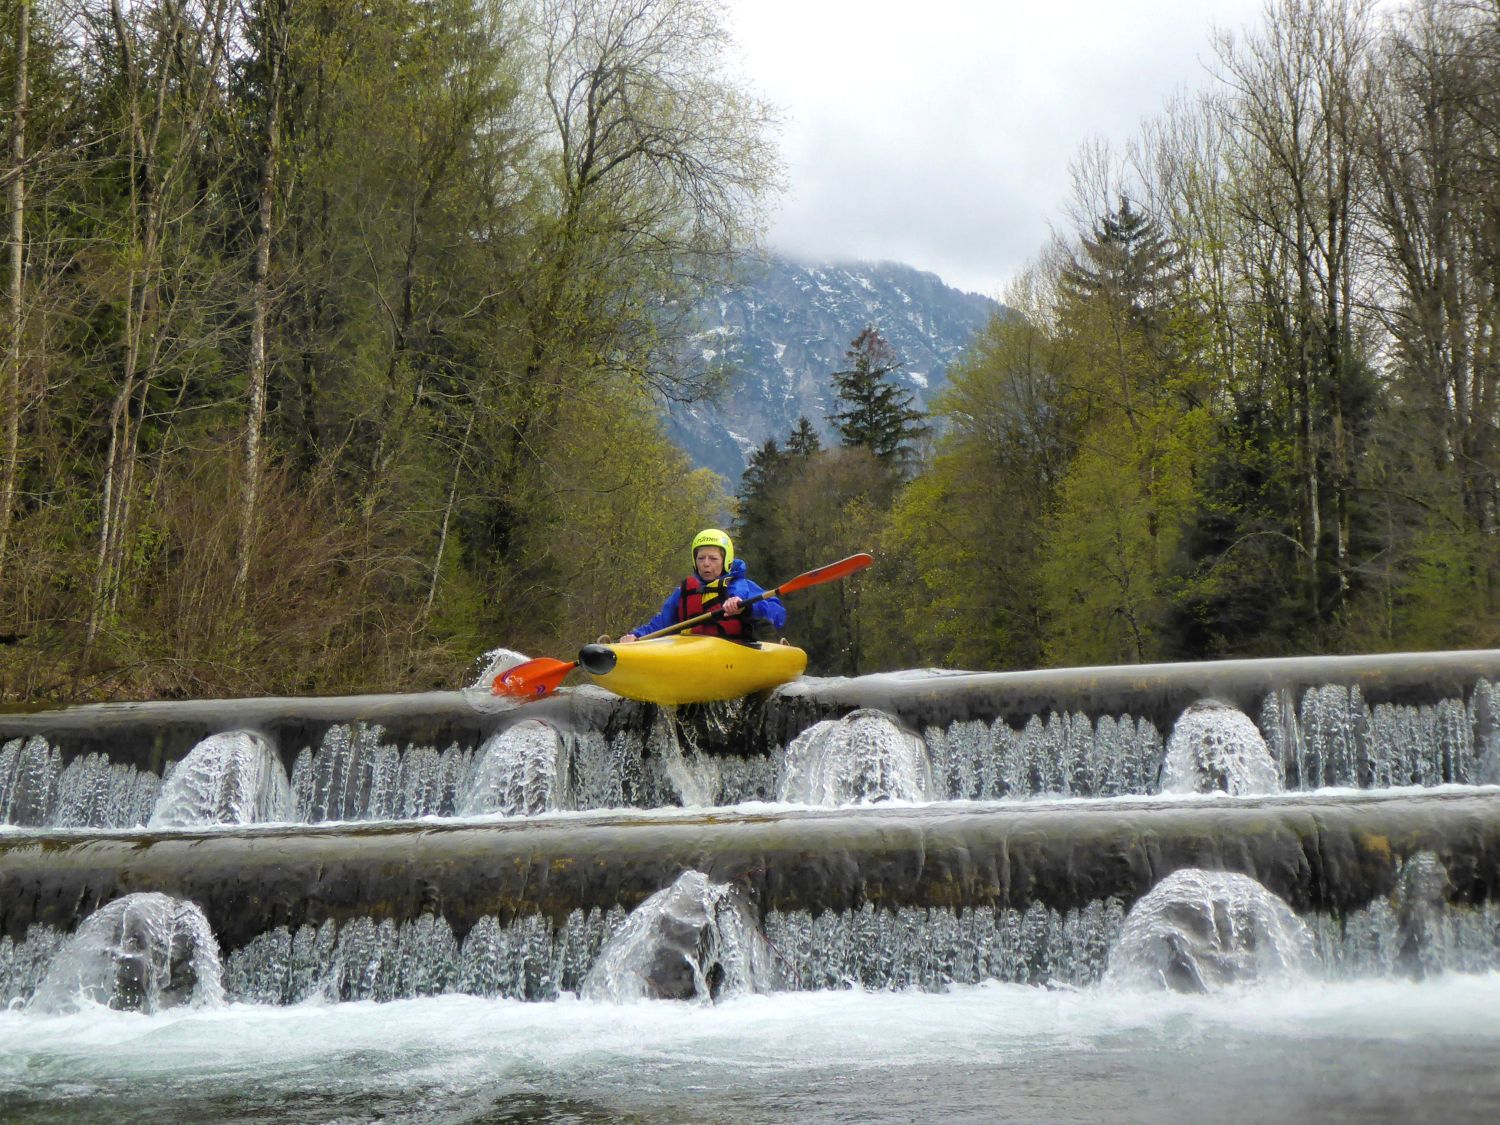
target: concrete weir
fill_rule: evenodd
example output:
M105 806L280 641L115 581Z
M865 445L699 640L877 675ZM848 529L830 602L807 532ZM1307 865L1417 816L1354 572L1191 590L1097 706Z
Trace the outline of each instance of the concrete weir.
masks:
M183 757L201 740L221 731L243 729L263 732L277 748L288 768L299 750L316 748L329 729L339 723L381 728L395 745L456 746L472 749L491 733L528 717L567 727L605 729L638 722L642 706L597 691L569 692L520 708L490 698L485 691L464 691L333 697L287 697L96 704L0 714L0 741L41 735L60 750L64 763L83 754L102 753L114 762L161 773L166 765Z
M1490 908L1500 889L1500 650L1360 657L1324 657L1005 673L905 672L843 680L804 679L764 697L716 709L681 708L664 724L662 711L585 686L520 708L473 691L418 695L118 704L0 715L0 936L20 942L34 925L69 932L91 911L129 892L158 891L197 903L227 952L283 927L440 917L459 939L483 920L565 919L574 911L631 909L690 869L743 888L759 913L982 908L1070 910L1112 900L1127 908L1170 872L1191 867L1248 874L1302 913L1341 917L1378 901L1416 901ZM930 763L932 804L811 809L742 803L774 800L785 748L815 723L877 708ZM199 741L224 731L253 731L282 759L302 823L151 829L152 797ZM1155 798L1166 738L1186 709L1208 697L1237 708L1267 735L1266 770L1307 791L1267 796ZM561 749L558 813L460 820L456 793L478 771L479 748L512 725L532 718L555 729Z
M1168 729L1186 707L1198 699L1213 698L1252 714L1272 690L1297 695L1309 688L1330 685L1358 687L1367 703L1423 704L1468 695L1477 680L1500 678L1500 649L1357 656L1316 656L993 672L909 671L834 680L805 680L778 691L775 702L780 723L800 728L812 721L869 706L897 715L912 727L976 719L1024 723L1029 716L1078 711L1091 717L1129 713Z
M721 754L761 754L786 743L815 722L865 708L880 709L915 731L963 720L1006 721L1016 726L1053 712L1077 712L1092 718L1129 713L1167 732L1184 709L1199 699L1214 698L1254 716L1269 692L1295 699L1308 689L1333 685L1359 688L1365 703L1421 705L1470 696L1478 680L1500 680L1500 649L1361 656L1324 656L996 672L917 670L840 679L809 677L738 705L691 705L674 710L684 727L711 729L711 738L695 740ZM0 742L41 734L60 751L62 762L91 753L159 774L206 736L230 729L253 729L268 736L289 768L300 749L315 748L328 729L338 723L379 726L390 744L474 748L487 737L529 717L575 731L646 730L661 709L625 700L588 685L519 708L496 702L481 689L396 695L123 703L0 712Z
M1417 855L1434 857L1446 873L1445 899L1462 906L1487 903L1500 893L1500 797L1486 791L1247 799L852 808L828 811L567 814L485 824L471 822L123 833L8 832L0 835L0 932L18 941L34 923L68 930L89 912L123 893L160 890L201 906L226 952L274 928L361 917L402 922L428 914L443 917L460 938L482 917L546 916L558 922L574 909L633 907L689 869L743 886L760 912L916 907L1045 906L1061 911L1112 898L1127 907L1169 873L1185 866L1243 872L1298 909L1341 916L1395 890L1404 864Z

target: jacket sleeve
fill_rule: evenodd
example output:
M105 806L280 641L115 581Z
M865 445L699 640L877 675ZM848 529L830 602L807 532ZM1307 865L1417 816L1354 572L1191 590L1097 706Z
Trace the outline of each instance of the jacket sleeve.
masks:
M644 625L634 629L630 630L631 634L639 637L667 627L677 622L677 613L682 591L678 588L673 590L664 602L657 615Z
M750 607L750 616L769 620L778 631L784 628L787 618L786 610L779 597L769 597ZM748 579L738 579L732 586L731 593L743 599L748 599L764 592L756 583Z

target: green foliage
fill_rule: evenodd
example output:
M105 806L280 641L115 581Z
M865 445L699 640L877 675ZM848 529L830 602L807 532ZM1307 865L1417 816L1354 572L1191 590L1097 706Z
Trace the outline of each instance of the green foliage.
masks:
M1199 501L1193 483L1205 440L1201 415L1189 414L1147 444L1126 428L1094 431L1086 448L1075 457L1059 489L1042 559L1044 596L1049 624L1048 655L1052 663L1128 663L1161 658L1169 648L1164 629L1172 587L1168 565L1175 554L1182 526Z
M1008 298L1021 313L995 316L949 376L949 384L935 405L941 433L932 463L898 498L883 542L882 567L874 577L887 591L878 601L890 615L874 641L876 664L892 668L908 661L976 668L1032 666L1041 656L1041 607L1037 551L1068 424L1059 406L1053 339L1026 293L1019 290Z
M742 480L732 532L738 557L745 558L753 579L768 586L877 544L883 534L892 484L887 467L868 449L861 446L823 450L809 420L802 418L784 447L769 439L753 454ZM872 635L866 623L876 620L881 610L866 595L873 587L864 575L799 593L788 605L787 636L808 651L810 666L820 674L853 674L869 670Z
M876 544L887 512L880 499L887 488L887 468L867 449L858 447L820 451L807 458L798 472L789 474L777 497L775 522L768 538L743 551L770 583L836 560ZM857 674L868 669L865 656L864 605L867 578L858 576L800 593L789 609L788 637L807 649L814 674ZM774 559L778 571L766 572L760 558Z
M548 494L537 496L539 520L529 522L497 591L496 634L566 646L590 640L601 631L619 633L653 613L665 590L676 586L691 566L687 545L698 530L713 523L728 503L720 477L705 470L693 470L686 456L665 438L658 420L643 404L622 394L613 399L580 401L547 460L554 467L545 486ZM538 635L537 624L545 622L548 632Z
M1080 238L1081 257L1069 262L1060 275L1060 288L1065 299L1076 306L1097 303L1122 314L1136 327L1152 330L1170 316L1173 297L1183 277L1180 254L1153 218L1134 207L1128 198L1122 198L1118 208L1099 217L1091 233Z
M844 408L829 415L845 447L862 447L871 451L898 480L910 475L917 457L917 443L927 431L922 412L912 408L913 392L894 384L892 377L902 365L899 357L874 326L867 326L855 337L846 353L847 368L833 373L838 399Z
M38 335L29 361L21 492L0 572L0 631L21 638L0 650L0 693L69 697L353 690L451 684L485 647L569 644L631 619L683 570L682 544L728 503L718 479L695 471L661 434L653 396L701 390L679 366L673 309L689 306L753 233L758 197L775 177L767 107L723 77L724 28L703 0L404 0L373 6L342 0L234 5L172 37L167 4L125 5L123 53L108 4L40 1L31 62L37 162L27 222ZM252 519L242 523L252 320L264 313L266 394L259 492ZM253 253L270 229L263 290ZM89 34L55 37L66 15ZM231 595L242 560L252 588Z
M1474 535L1444 535L1434 528L1409 546L1406 575L1392 592L1391 634L1404 649L1419 650L1493 646L1496 639L1492 601L1485 588L1485 544Z
M720 481L691 467L661 434L654 402L704 393L705 379L679 365L680 310L726 273L776 175L768 108L724 77L725 28L708 0L320 0L211 6L174 31L169 3L124 4L124 44L105 0L33 3L23 306L5 325L23 352L0 404L16 446L14 502L0 526L0 696L19 698L334 691L450 684L489 645L549 649L638 622L686 569L684 542L730 506ZM1220 45L1221 87L1147 127L1126 166L1086 160L1078 172L1077 231L1044 253L950 375L929 431L877 329L862 331L837 374L839 448L823 450L810 420L755 452L740 489L733 530L755 577L768 584L864 548L878 552L877 568L792 601L790 630L825 674L937 663L975 668L1497 642L1500 351L1495 346L1497 65L1492 26L1475 6L1444 0L1397 11L1377 30L1363 5L1282 5L1261 31ZM251 408L253 324L264 324L265 414ZM247 506L250 435L264 436L257 504ZM0 88L13 89L15 56L2 52ZM10 44L15 5L0 11L0 35Z

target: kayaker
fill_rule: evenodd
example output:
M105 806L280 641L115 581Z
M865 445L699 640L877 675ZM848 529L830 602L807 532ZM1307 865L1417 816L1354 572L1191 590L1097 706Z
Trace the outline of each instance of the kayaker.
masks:
M775 640L786 623L786 609L778 597L766 598L743 610L743 602L763 592L761 587L746 577L746 563L735 557L731 538L721 529L707 528L694 537L691 546L694 570L681 585L668 596L657 615L644 625L622 636L621 643L633 643L638 636L660 630L703 613L722 608L725 615L693 628L689 632L747 640Z

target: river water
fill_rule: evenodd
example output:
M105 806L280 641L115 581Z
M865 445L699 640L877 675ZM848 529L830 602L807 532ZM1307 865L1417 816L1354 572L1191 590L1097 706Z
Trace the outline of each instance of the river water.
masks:
M235 1004L149 1016L98 1009L62 1016L0 1012L0 1119L9 1122L416 1122L1022 1122L1484 1121L1500 1119L1500 974L1450 974L1422 982L1382 979L1332 983L1314 980L1188 996L1107 988L1049 989L992 983L932 993L851 990L744 996L713 1007L654 1002L620 1005L572 999L537 1004L454 995L386 1003Z

